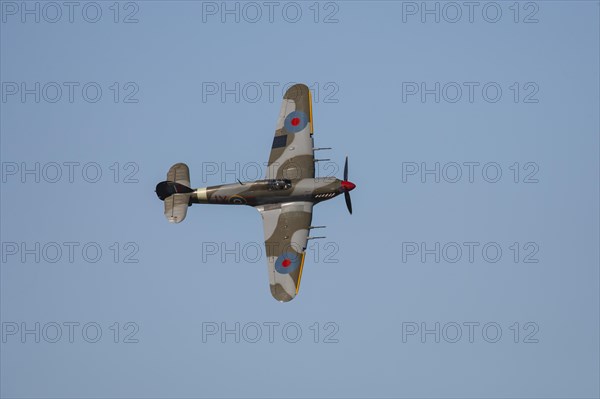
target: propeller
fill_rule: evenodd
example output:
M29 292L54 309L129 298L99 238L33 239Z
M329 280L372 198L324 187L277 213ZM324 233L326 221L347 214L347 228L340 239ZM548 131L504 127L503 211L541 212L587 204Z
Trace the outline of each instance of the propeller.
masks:
M344 193L345 200L349 213L352 214L352 207L351 198L349 192L350 190L354 188L354 187L345 190ZM348 182L348 158L346 155L344 170L344 174L343 179L344 177L344 182ZM352 186L355 186L351 182Z

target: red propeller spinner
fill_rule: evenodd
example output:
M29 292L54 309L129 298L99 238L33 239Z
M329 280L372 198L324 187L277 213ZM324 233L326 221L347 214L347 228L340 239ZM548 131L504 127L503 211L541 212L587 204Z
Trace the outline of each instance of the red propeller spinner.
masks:
M341 185L345 192L346 191L352 191L356 186L355 184L349 181L344 180L344 181L341 182Z

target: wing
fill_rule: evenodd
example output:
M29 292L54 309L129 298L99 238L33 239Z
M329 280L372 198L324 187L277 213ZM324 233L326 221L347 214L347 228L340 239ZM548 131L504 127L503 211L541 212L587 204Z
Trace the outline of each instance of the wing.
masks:
M277 301L286 302L292 300L297 294L299 289L308 237L312 216L313 203L309 202L292 202L267 205L257 207L263 219L266 252L271 293Z
M268 163L267 179L289 179L314 178L315 174L314 170L313 131L312 104L310 89L305 85L297 84L288 89L284 96Z

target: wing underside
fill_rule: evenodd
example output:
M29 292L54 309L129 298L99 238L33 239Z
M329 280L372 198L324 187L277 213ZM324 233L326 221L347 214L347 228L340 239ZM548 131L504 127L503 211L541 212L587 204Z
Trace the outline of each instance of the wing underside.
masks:
M305 253L312 216L313 203L309 202L291 202L257 207L262 216L264 229L266 254L268 266L269 280L271 292L274 298L283 302L289 301L295 297L299 289Z
M267 179L291 179L314 178L315 174L314 168L313 133L312 102L310 90L306 85L296 84L287 90L283 99L268 164Z

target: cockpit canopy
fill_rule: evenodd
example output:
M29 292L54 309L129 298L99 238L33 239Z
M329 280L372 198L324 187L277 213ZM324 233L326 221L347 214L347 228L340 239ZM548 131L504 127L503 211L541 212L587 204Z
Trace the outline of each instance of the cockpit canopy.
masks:
M282 190L289 189L293 186L290 179L269 179L271 180L267 180L267 183L269 190Z

